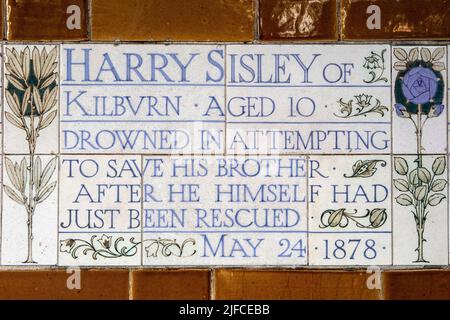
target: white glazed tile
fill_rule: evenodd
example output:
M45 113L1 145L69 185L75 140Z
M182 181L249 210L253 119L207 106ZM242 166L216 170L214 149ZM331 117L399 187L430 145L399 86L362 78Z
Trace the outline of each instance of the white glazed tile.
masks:
M61 114L61 133L60 140L62 153L134 153L153 154L192 153L207 154L223 152L225 135L224 84L224 47L219 45L148 45L69 44L61 46L62 67Z
M410 156L404 155L395 155L393 162L393 176L394 182L393 199L393 249L394 265L415 265L419 266L448 265L448 221L447 160L445 156L429 155L422 155L420 161L417 155ZM423 237L419 236L420 230L423 230ZM421 161L420 171L418 168ZM426 239L420 242L419 239Z
M305 265L307 261L306 172L306 159L302 157L271 157L267 156L255 157L155 157L144 157L144 178L143 199L144 203L143 220L144 243L143 262L145 266L164 265L292 265Z
M33 151L37 154L49 154L58 152L58 129L59 89L59 45L36 45L31 44L27 45L4 45L5 66L4 71L5 76L4 97L4 114L5 118L4 125L4 154L27 154ZM38 111L38 115L30 118L31 110L31 104L23 104L23 97L29 97L28 99ZM25 122L26 129L22 126Z
M2 265L22 265L32 266L36 264L43 265L53 265L57 263L57 203L58 199L57 184L58 161L56 157L50 156L35 156L33 169L40 185L33 187L33 192L30 197L30 180L29 165L30 157L25 155L15 156L4 156L3 176L4 180L2 214ZM31 233L28 228L29 215L27 206L36 207L32 214ZM33 239L30 247L29 238ZM31 203L28 199L35 199Z
M137 156L116 155L112 156L98 155L84 156L66 155L61 157L60 186L59 241L59 265L136 265L140 264L141 233L140 220L141 201L140 197L141 173L141 158Z
M393 65L392 74L393 132L393 154L409 154L418 153L418 144L417 131L422 132L421 139L421 154L436 154L447 153L447 91L446 86L447 72L446 60L447 52L446 47L428 46L392 46L392 61ZM402 112L399 108L407 110L401 115L397 114ZM423 110L422 114L417 111L419 107Z
M312 156L309 161L309 206L308 210L309 222L309 244L310 252L309 261L311 265L391 265L391 225L392 221L391 198L391 181L390 156L353 156Z
M29 45L31 55L35 46L41 53L57 46L56 65L58 92L54 108L60 114L38 134L32 171L41 170L60 152L59 161L46 180L36 196L53 182L59 182L43 201L37 205L33 219L33 260L39 265L84 266L282 266L346 267L367 265L421 267L448 265L450 244L448 203L447 84L443 85L442 98L436 96L433 103L445 107L420 118L425 122L418 152L416 129L411 119L397 115L398 92L395 88L398 69L402 69L402 52L394 49L402 48L410 60L433 60L438 81L447 80L448 48L435 46L343 45L121 45L89 44ZM24 132L5 118L3 124L2 175L1 265L26 266L28 244L26 204L29 197L28 183L21 192L22 175L29 170L30 149ZM423 248L423 261L418 261L418 224L412 212L421 209L416 198L423 196L417 188L430 184L422 203L427 203ZM11 85L5 77L3 115L13 112L10 98L5 95ZM263 221L267 209L271 226L244 225L256 211L258 223ZM242 188L233 193L234 201L225 193L217 200L217 188ZM28 46L7 44L5 48L18 50L19 54ZM422 181L417 183L414 171L420 163ZM257 197L243 199L246 192ZM168 102L176 103L179 98L179 110ZM9 66L2 74L14 72ZM349 198L340 192L347 190ZM81 62L89 60L89 67Z
M227 152L231 154L276 154L280 153L315 154L390 153L390 77L389 73L390 57L388 45L327 45L325 50L323 45L231 45L227 47Z

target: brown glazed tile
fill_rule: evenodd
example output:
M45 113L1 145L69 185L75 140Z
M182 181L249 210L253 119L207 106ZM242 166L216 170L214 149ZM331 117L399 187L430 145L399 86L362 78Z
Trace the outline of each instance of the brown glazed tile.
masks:
M86 20L87 0L7 0L7 22L8 20L7 36L8 40L87 40L87 25ZM77 5L80 9L80 29L69 29L66 21L70 18L70 22L74 22L71 18L73 11L67 12L70 5Z
M131 298L138 300L208 300L210 296L210 274L209 270L138 270L132 272L131 279Z
M67 280L71 275L64 270L16 271L0 271L0 300L13 299L36 299L40 300L55 299L102 299L128 299L129 291L129 271L124 269L116 270L83 270L81 271L80 284L80 289L69 290L67 287Z
M337 7L336 0L260 0L259 4L260 12L260 36L262 40L337 40Z
M261 300L259 299L288 300L333 299L380 299L380 290L371 290L367 289L366 283L368 275L364 272L336 271L297 271L233 270L223 269L217 271L215 275L215 299L227 299Z
M341 38L345 40L382 39L446 39L450 38L450 25L448 21L450 18L450 0L341 0ZM375 24L373 20L369 20L372 29L368 28L367 19L373 15L372 10L367 13L369 5L375 5L379 7L380 13L380 29L374 29Z
M431 271L399 271L385 272L384 277L383 289L384 291L384 299L391 300L414 300L419 299L446 300L450 300L450 270L442 271L435 270Z
M163 0L92 0L92 40L118 40L141 41L147 40L160 41L170 40L187 41L253 41L254 18L253 11L253 0Z

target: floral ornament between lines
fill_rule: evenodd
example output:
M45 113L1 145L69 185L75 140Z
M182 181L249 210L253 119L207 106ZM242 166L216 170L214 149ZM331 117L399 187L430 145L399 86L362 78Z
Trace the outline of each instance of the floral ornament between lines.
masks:
M369 70L370 80L364 80L365 83L369 83L384 82L388 83L388 79L383 75L386 69L385 62L385 54L387 50L383 49L380 54L373 51L369 54L371 55L364 57L365 61L363 65L365 69Z
M145 248L147 253L147 257L158 257L159 252L163 257L177 256L175 257L186 257L193 256L196 252L195 248L191 252L187 254L185 249L187 245L192 244L190 245L195 246L196 242L194 239L190 238L184 240L181 244L176 241L176 239L164 239L159 238L155 239L147 239L143 241L149 243Z
M335 210L332 209L326 210L321 214L321 223L320 228L346 228L352 220L358 228L365 229L374 229L379 228L384 225L387 220L387 216L386 209L380 208L373 209L371 210L367 209L365 214L358 216L357 214L358 212L355 208L354 212L349 212L344 208L339 209ZM366 220L369 220L365 223L362 223Z
M387 164L386 161L377 159L372 159L374 160L360 160L356 161L352 167L352 173L348 175L349 174L346 174L342 175L346 178L365 178L372 177L376 172L378 168L376 167L379 162L382 167L386 167Z
M356 106L353 105L354 100L352 99L346 102L341 97L338 102L339 106L339 113L334 113L334 115L340 118L348 118L362 116L366 117L369 113L377 113L384 118L385 112L389 111L388 107L381 104L381 101L378 99L373 97L372 95L361 94L353 96L356 100ZM376 100L373 104L372 99Z
M122 236L114 240L112 236L108 236L104 234L99 238L97 235L93 235L89 241L81 239L74 239L72 238L60 240L60 252L64 252L70 254L74 259L78 259L79 255L78 256L79 250L85 256L90 254L95 261L98 257L109 258L132 257L137 254L139 245L146 243L150 243L146 248L147 256L157 257L159 251L163 257L168 257L172 255L179 257L183 257L184 249L187 244L195 245L195 240L190 238L185 240L180 244L174 239L147 239L143 241L136 241L134 237L130 238L128 245L124 244L125 240ZM197 250L193 250L190 256L195 254ZM149 249L155 244L157 245L154 249ZM148 253L153 250L152 254Z

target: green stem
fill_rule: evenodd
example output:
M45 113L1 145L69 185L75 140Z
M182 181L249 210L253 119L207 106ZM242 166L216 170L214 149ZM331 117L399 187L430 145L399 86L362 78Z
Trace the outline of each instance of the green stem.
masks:
M429 262L424 259L424 241L425 243L424 235L425 223L424 219L425 215L425 207L424 200L422 200L417 202L417 221L416 225L417 237L418 245L416 250L417 252L417 260L414 262L420 263ZM422 113L422 107L419 103L418 107L417 122L417 157L418 155L417 164L417 168L421 168L423 164L422 151L422 136L423 132ZM419 186L422 186L422 181L419 179Z
M27 207L27 213L28 217L27 221L28 233L28 253L26 261L23 263L36 263L33 258L33 218L35 211L36 206L34 196L34 159L36 144L36 135L34 119L34 112L35 107L33 103L33 98L31 98L31 109L29 137L28 142L29 146L29 150L30 160L28 168L29 174L29 180L28 178L29 186L29 193Z

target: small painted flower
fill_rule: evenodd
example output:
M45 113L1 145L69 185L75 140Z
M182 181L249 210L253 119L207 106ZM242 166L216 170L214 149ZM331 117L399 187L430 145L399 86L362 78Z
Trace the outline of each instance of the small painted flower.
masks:
M435 74L431 69L419 66L414 68L413 68L406 73L402 81L402 91L404 95L408 101L416 105L428 103L433 99L436 94L438 86L438 80Z
M380 68L380 64L379 63L380 59L376 56L374 55L370 55L372 56L365 57L365 62L363 66L365 68L370 70L371 69L376 69Z
M407 109L404 105L398 103L394 105L396 113L399 117L406 118L410 118L411 116Z
M60 252L65 252L70 253L73 248L75 244L75 240L71 239L67 239L65 240L61 240L60 243Z
M443 111L445 107L443 107L445 106L441 104L439 105L434 105L431 107L429 112L428 115L429 118L437 117L442 114Z
M358 106L359 106L363 109L371 106L371 102L372 96L370 95L363 94L355 96L355 97L357 101Z
M112 246L111 245L112 236L106 236L104 233L102 236L98 241L104 248L108 249Z

